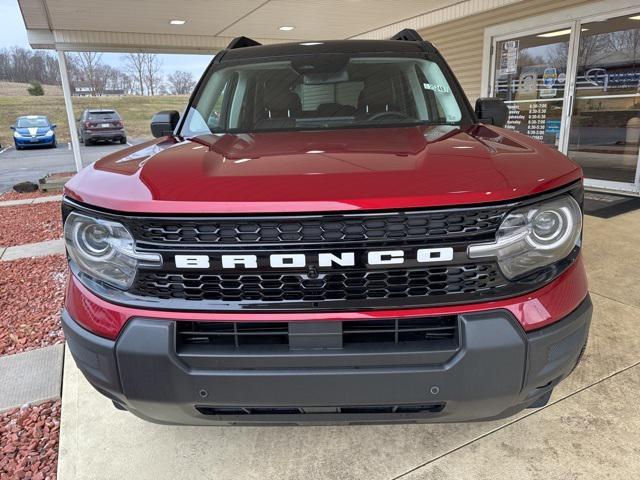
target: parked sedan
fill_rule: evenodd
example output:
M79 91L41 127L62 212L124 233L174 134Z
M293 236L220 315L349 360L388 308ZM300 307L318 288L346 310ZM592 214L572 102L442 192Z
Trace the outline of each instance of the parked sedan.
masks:
M50 123L49 119L45 116L37 115L24 116L18 117L15 124L11 128L14 132L14 141L16 150L20 150L26 147L39 146L48 146L53 148L57 147L55 132L56 125Z
M126 144L126 135L123 122L117 111L109 109L86 109L82 114L79 120L78 133L80 142L89 145L101 140L110 141L117 141L122 144Z

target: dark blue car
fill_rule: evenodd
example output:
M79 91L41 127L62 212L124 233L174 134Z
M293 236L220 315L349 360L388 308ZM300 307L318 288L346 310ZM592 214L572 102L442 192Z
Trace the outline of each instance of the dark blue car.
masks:
M15 125L10 128L14 131L14 139L16 151L26 147L37 146L48 146L53 148L57 147L55 132L56 125L50 123L46 116L36 115L31 115L27 116L22 116L17 118Z

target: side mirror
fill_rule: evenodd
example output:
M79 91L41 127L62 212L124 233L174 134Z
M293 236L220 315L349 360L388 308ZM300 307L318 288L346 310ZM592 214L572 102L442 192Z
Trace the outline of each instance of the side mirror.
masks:
M151 132L153 136L157 138L168 135L172 135L180 119L180 113L174 110L169 111L162 111L153 115L151 122Z
M478 98L475 105L475 112L480 122L497 126L504 127L507 122L509 114L509 110L506 104L500 99L493 97L486 97L484 98Z
M10 128L11 130L15 130L17 128L13 125L11 125Z
M53 129L57 128L57 124L52 124L51 123L50 128Z

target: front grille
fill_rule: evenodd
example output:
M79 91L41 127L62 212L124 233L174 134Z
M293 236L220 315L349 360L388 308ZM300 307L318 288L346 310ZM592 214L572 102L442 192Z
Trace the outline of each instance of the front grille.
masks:
M292 329L287 322L213 322L181 321L176 323L176 344L179 348L186 345L208 345L214 347L231 347L237 349L243 349L263 346L286 345L295 350L301 337L307 337L314 341L314 346L319 347L326 345L343 348L347 348L352 345L370 344L383 345L419 345L426 348L434 342L441 346L443 341L457 342L457 316L443 316L414 318L320 322L308 324L298 322Z
M310 278L305 274L285 274L271 273L249 274L205 274L144 271L139 274L133 290L138 295L163 299L181 299L191 301L207 301L227 303L246 302L268 304L279 304L299 302L352 302L361 303L376 300L432 299L432 303L446 298L483 296L490 297L498 293L505 281L495 263L471 263L466 265L425 267L416 269L395 269L371 271L361 270L318 274L318 278Z
M475 238L493 234L509 208L503 206L433 211L389 213L377 214L329 214L321 216L262 217L228 218L155 218L137 217L130 219L130 227L137 240L145 243L171 245L240 244L320 243L336 242L407 241L411 240Z

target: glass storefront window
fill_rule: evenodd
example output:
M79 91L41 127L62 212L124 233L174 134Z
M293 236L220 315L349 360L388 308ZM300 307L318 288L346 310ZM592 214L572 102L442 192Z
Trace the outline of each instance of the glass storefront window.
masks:
M575 95L569 137L568 155L582 166L586 177L592 179L635 184L640 140L640 15L629 15L599 22L583 23L578 52Z
M509 119L506 127L515 130L558 148L561 125L569 46L570 29L563 29L496 42L496 46L494 95L504 100L510 111Z

